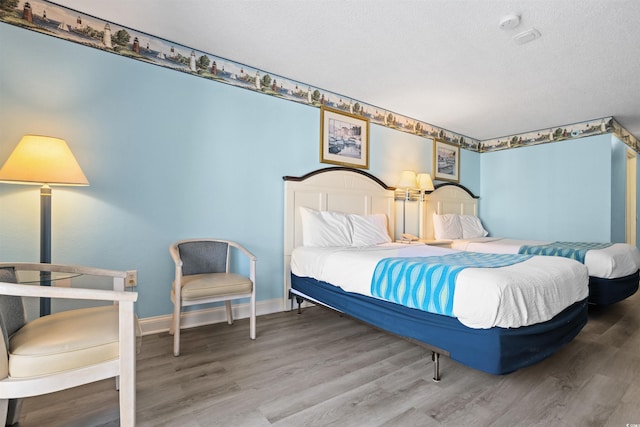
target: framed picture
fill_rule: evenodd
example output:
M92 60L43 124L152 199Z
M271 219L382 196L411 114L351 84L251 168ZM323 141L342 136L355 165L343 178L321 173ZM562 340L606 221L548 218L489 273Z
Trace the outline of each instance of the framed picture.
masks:
M434 179L448 181L459 183L460 157L460 147L456 145L450 144L434 138L433 168L434 174Z
M365 169L369 169L369 122L368 118L322 106L321 111L320 156L320 162Z

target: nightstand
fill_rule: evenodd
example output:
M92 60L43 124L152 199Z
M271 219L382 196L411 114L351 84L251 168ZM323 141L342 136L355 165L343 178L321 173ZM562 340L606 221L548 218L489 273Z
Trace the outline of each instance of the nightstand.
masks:
M424 244L434 246L445 247L450 248L453 241L451 240L431 240L421 239L420 242Z

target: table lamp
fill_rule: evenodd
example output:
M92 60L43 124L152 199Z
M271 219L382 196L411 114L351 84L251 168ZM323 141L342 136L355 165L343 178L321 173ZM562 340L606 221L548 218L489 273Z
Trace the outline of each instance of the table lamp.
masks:
M433 182L430 173L417 173L417 179L418 187L420 191L421 195L421 201L425 200L426 193L434 190Z
M51 263L51 185L87 186L89 183L67 144L63 139L37 135L24 135L0 170L0 182L20 184L29 184L42 185L40 192L41 213L40 258L40 263ZM50 313L50 300L42 298L40 302L40 310L42 316ZM41 285L48 285L47 278L42 276L50 273L42 271L41 276Z

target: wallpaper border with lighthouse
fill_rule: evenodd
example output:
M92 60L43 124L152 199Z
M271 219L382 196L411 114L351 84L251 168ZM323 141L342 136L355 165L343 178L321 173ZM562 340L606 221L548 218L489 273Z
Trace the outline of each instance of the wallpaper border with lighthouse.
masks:
M15 0L0 4L0 21L45 34L137 60L177 71L319 108L323 105L368 118L372 123L431 139L437 138L471 151L488 152L534 145L608 133L612 133L636 152L640 153L640 141L619 125L613 117L607 117L487 140L479 140L345 96L208 53L200 51L65 7L43 0Z

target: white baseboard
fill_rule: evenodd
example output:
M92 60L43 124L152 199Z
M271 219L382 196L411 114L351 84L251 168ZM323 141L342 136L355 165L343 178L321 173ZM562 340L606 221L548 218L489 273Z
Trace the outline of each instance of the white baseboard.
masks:
M222 306L183 312L181 316L181 329L195 327L215 323L226 322L226 313L224 305ZM142 334L145 335L164 332L168 332L172 318L172 314L166 315L139 319L139 323L142 330ZM261 301L256 304L256 311L258 316L283 311L283 300L281 298L264 301ZM236 304L232 304L232 310L234 319L239 319L248 318L250 314L250 308L248 303Z

